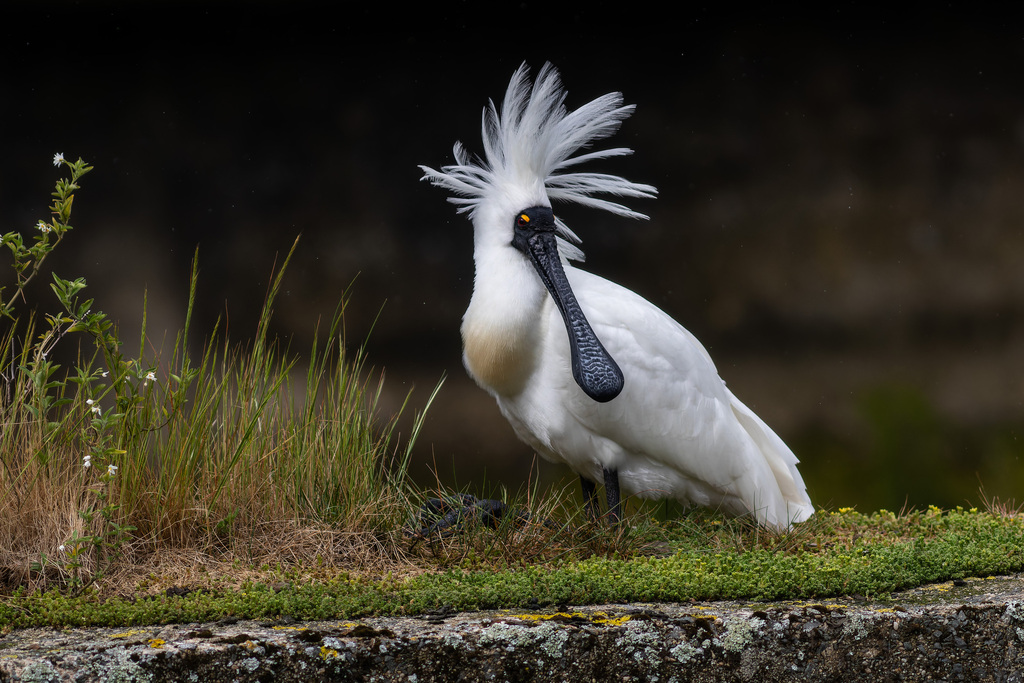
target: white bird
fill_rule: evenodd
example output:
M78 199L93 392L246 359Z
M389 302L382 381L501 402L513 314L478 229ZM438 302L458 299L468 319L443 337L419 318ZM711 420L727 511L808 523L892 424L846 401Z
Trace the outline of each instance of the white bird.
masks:
M460 143L454 145L455 164L436 170L422 165L423 179L452 192L459 213L468 212L474 227L475 277L472 298L462 321L463 361L472 378L493 397L520 439L550 461L565 463L580 476L585 500L593 517L597 514L595 482L604 482L609 513L614 523L621 515L620 489L645 498L669 498L738 515L752 515L762 524L782 530L814 513L794 455L785 443L726 387L701 342L668 315L632 291L571 265L568 260L583 260L578 238L551 210L552 201L573 202L632 218L648 217L595 194L653 199L657 189L612 175L575 171L581 163L633 153L623 147L576 153L615 132L635 107L623 105L621 93L606 94L570 112L564 106L566 95L556 70L546 63L531 86L525 63L514 73L499 111L492 100L483 112L483 158L470 157Z

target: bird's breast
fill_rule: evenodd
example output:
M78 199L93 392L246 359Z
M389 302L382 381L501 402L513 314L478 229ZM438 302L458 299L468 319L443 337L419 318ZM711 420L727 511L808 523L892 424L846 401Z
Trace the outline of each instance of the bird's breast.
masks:
M463 355L465 366L474 379L486 389L503 396L514 396L521 392L536 368L538 351L535 331L532 326L517 325L499 321L474 319L467 315L462 327Z
M508 244L498 246L482 244L478 238L474 256L476 271L473 294L462 321L463 357L465 366L476 382L495 396L510 397L519 395L529 383L539 364L549 323L548 318L557 314L547 291L527 258Z

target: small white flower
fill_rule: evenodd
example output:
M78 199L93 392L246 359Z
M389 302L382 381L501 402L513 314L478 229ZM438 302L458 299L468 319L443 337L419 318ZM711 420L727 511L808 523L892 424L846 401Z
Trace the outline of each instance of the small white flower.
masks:
M150 371L144 376L143 387L144 387L151 381L155 382L157 379L154 371Z
M86 455L83 459L83 467L87 469L91 467L91 455Z
M53 159L53 164L55 167L59 166L63 161L64 163L64 158L62 153L55 153Z
M100 376L104 378L108 377L109 373L110 372L105 370L100 373L102 375Z
M43 233L47 233L51 231L52 227L48 224L40 220L37 224L36 228Z
M107 475L111 476L115 476L117 471L117 466L111 464L108 467Z
M90 411L94 413L95 415L100 416L101 414L101 408L95 401L91 399L87 399L86 402L90 407Z
M64 546L63 544L59 546L58 551L62 553L64 553L66 550L65 544Z

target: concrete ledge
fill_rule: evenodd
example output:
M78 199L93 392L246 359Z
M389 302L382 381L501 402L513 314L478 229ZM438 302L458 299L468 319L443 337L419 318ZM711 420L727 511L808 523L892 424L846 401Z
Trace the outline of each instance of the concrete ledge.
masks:
M1019 575L930 586L900 594L887 604L851 600L758 604L726 602L646 605L634 604L528 611L494 611L406 618L370 618L356 622L260 623L246 621L119 629L24 629L0 636L0 681L50 682L135 681L257 682L280 681L665 681L1024 681L1024 579Z

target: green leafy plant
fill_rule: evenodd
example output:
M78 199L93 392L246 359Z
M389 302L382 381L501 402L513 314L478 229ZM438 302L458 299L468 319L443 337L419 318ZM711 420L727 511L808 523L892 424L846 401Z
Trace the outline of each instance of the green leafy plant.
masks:
M38 275L46 258L73 228L69 223L74 199L74 192L79 189L78 180L93 169L80 158L74 163L67 162L61 153L54 155L53 166L66 166L71 172L70 181L62 178L57 181L53 195L54 199L50 207L51 215L50 221L39 221L36 225L37 232L30 246L26 246L24 238L19 232L6 233L0 239L3 245L9 248L13 257L12 267L16 275L15 290L0 308L0 315L15 320L14 305L18 298L24 299L24 288ZM3 300L4 287L0 287L0 300Z
M98 400L114 385L103 383L115 367L115 384L128 370L118 351L120 345L112 330L112 325L103 312L93 311L93 300L79 297L87 285L83 277L68 281L53 273L51 287L62 310L45 316L45 329L35 337L32 315L21 339L15 334L19 318L15 304L25 300L26 287L41 271L45 260L73 228L70 223L74 199L81 177L93 169L80 158L72 164L57 153L53 164L70 170L70 178L57 179L48 221L39 220L32 244L27 246L20 232L6 233L0 239L11 252L15 283L14 292L2 303L0 314L13 324L3 347L13 355L20 355L20 362L3 367L10 402L4 407L9 419L5 436L17 441L19 431L40 465L46 473L56 452L71 446L75 437L82 452L83 483L82 506L78 512L84 530L74 530L53 559L64 566L76 591L101 577L118 555L118 550L133 527L120 523L119 506L109 493L118 472L118 457L124 453L113 444L124 413L112 411L104 415ZM90 336L97 352L107 361L107 370L93 370L91 360L77 367L72 374L60 375L61 367L51 357L58 344L72 334ZM43 552L33 568L42 572L49 560ZM96 565L88 580L83 579L86 564ZM10 473L16 466L13 458L5 459L5 467ZM76 385L75 397L67 395L70 384ZM70 408L75 404L87 407L87 412Z

